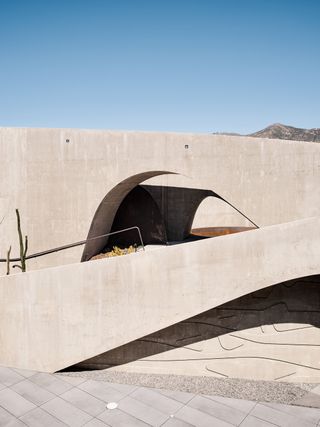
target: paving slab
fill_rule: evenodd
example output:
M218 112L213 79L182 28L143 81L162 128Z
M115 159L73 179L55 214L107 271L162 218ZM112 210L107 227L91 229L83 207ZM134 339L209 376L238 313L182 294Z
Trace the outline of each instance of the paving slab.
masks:
M168 415L148 405L129 396L127 396L119 402L119 409L128 414L144 422L153 426L160 426L168 419Z
M112 411L108 410L98 416L98 419L102 421L107 425L113 427L145 427L151 425L146 423L129 414L117 409Z
M106 403L111 402L117 402L121 399L126 396L126 393L119 391L112 387L107 383L99 381L95 381L89 380L79 385L78 388L99 399Z
M60 379L64 381L69 383L74 386L77 386L86 381L86 379L81 377L68 376L64 375L55 374L55 377Z
M77 408L73 405L67 402L59 397L54 398L56 399L51 400L40 407L59 420L71 427L78 427L83 426L87 422L93 418L92 416L81 410Z
M106 425L105 423L97 419L98 418L94 418L90 421L83 426L87 427L105 427ZM128 424L127 424L128 426L130 425Z
M196 409L192 408L188 406L185 406L175 414L175 418L186 422L198 427L230 427L233 425L205 413Z
M229 398L218 396L206 395L203 397L205 397L209 399L222 404L228 407L230 407L246 413L248 413L254 408L257 403L258 402L253 401L249 401L244 399L239 399Z
M66 427L66 424L62 422L55 417L40 408L36 408L23 416L20 419L24 424L30 427Z
M56 395L59 395L65 392L73 387L73 385L68 382L61 379L57 376L51 374L43 373L37 373L30 377L29 376L29 380L50 392Z
M11 369L6 367L0 366L0 382L2 385L1 389L5 386L11 387L10 386L19 382L25 379L25 377L19 373Z
M155 389L155 391L161 394L184 404L187 404L195 395L196 394L171 390Z
M295 404L296 405L302 406L310 408L320 408L320 396L317 394L311 393L309 393L304 396L296 401Z
M298 399L293 403L296 405L306 406L307 407L320 408L320 385L317 385L317 386L303 396L299 399Z
M133 384L125 384L85 378L43 373L0 367L0 377L4 383L0 383L0 427L19 427L23 426L36 427L75 427L79 426L96 427L144 427L148 426L183 427L228 427L232 426L249 427L269 427L275 425L279 427L320 427L320 409L295 406L280 403L260 402L210 394L189 393L185 391L143 387ZM306 393L305 397L309 395L320 397L319 387L314 386L312 391ZM108 409L107 403L114 403L115 409Z
M250 416L247 416L245 420L241 423L241 427L270 427L277 426L277 425L270 423L249 415Z
M11 389L19 394L23 397L31 402L36 405L39 406L56 397L56 396L52 393L29 380L25 379L25 380L13 385Z
M162 425L162 426L169 427L194 427L194 425L178 419L173 417L174 418L171 418Z
M188 406L198 410L214 417L225 422L235 425L239 425L244 420L247 415L247 413L231 406L227 406L221 403L207 398L203 396L198 395L189 402Z
M138 388L138 386L130 385L126 384L122 384L110 382L108 382L109 386L125 395L129 395L130 394Z
M129 396L149 406L156 409L165 414L169 415L173 414L179 410L184 404L176 400L163 395L156 392L151 389L139 388Z
M36 407L33 403L21 396L17 393L9 388L6 388L0 391L0 404L2 408L3 408L13 415L18 418Z
M11 368L9 368L16 372L22 376L26 378L28 378L32 376L38 372L35 371L23 369Z
M8 426L12 425L13 426L16 421L19 422L19 420L12 414L7 411L1 407L0 408L0 426ZM22 423L21 421L21 425L23 425Z
M282 411L271 408L262 404L257 404L250 414L251 415L261 420L266 421L272 424L283 427L306 427L315 426L316 424L308 421L302 418L286 413Z
M59 396L63 399L67 401L71 404L92 416L96 416L102 413L106 408L106 403L103 401L89 394L82 390L77 388L74 388Z
M318 424L320 421L320 409L316 408L308 408L308 410L305 409L307 408L291 405L286 405L275 403L264 403L263 405L267 407L269 407L282 412L309 422L311 423Z

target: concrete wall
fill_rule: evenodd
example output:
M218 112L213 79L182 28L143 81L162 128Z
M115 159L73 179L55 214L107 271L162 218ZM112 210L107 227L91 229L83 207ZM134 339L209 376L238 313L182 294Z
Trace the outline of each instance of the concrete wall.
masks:
M0 277L0 298L3 302L0 313L0 365L47 371L55 371L115 348L240 297L280 282L320 273L320 241L316 232L320 227L320 219L307 219L230 235L114 258L87 262ZM259 369L259 364L254 364L255 369ZM252 367L253 379L256 373Z
M320 144L259 139L244 137L213 135L137 132L88 131L69 129L24 129L0 128L0 257L4 258L9 245L13 245L12 256L18 255L15 213L16 206L21 212L23 231L29 235L31 253L83 239L87 237L95 212L103 199L115 186L129 177L148 171L171 171L182 175L165 175L146 182L150 183L213 190L236 206L259 225L270 225L320 215L320 193L317 188L320 181ZM29 261L28 266L32 269L71 263L80 261L83 247ZM219 209L219 214L201 207L195 219L197 226L219 226L225 218L231 220L229 207ZM251 225L238 215L239 224L232 215L233 225ZM0 265L0 272L4 273L4 266Z
M320 144L271 140L229 136L136 132L86 131L67 129L15 129L1 128L0 133L0 258L4 258L9 245L13 245L12 256L18 256L15 208L20 210L23 232L29 236L30 253L84 239L94 230L104 230L108 221L110 226L123 197L137 184L160 185L211 190L230 202L262 228L256 230L109 259L80 263L83 246L28 262L28 268L41 270L1 277L6 267L0 264L0 298L3 302L0 312L0 364L23 368L54 371L93 357L196 316L234 300L281 282L320 274L320 242L317 231L320 227ZM288 321L290 331L281 330L282 341L274 341L269 352L272 357L291 362L260 364L267 344L248 344L252 330L242 330L240 336L212 337L202 350L216 360L206 365L209 374L272 379L294 376L311 382L318 378L318 327L307 315L305 320L308 331L303 330L303 316ZM242 216L230 212L230 206L210 203L211 198L202 202L194 221L196 227L231 225L251 225ZM220 346L236 352L237 364L224 363L225 355L216 356ZM260 321L278 327L279 310L270 312L266 306L266 318ZM268 329L260 334L253 330L255 342L261 340L261 334L269 333L271 340L278 340ZM187 365L170 363L171 372L185 371ZM188 373L203 372L204 366L195 361ZM300 366L294 375L288 370L298 359ZM319 297L318 282L312 290L314 301ZM283 341L286 333L292 334L288 343ZM283 299L291 311L288 301L291 291ZM184 357L183 349L177 349L178 357ZM206 320L213 321L215 316L213 311ZM291 325L296 325L300 332L294 332ZM236 309L245 309L241 304ZM163 353L164 365L167 356Z
M319 298L320 276L311 276L306 278L286 282L252 293L191 318L117 348L76 365L73 369L108 369L112 371L119 371L154 374L192 375L199 376L214 376L220 378L243 378L259 380L268 380L296 382L320 382L320 369L318 361L320 342L320 311Z

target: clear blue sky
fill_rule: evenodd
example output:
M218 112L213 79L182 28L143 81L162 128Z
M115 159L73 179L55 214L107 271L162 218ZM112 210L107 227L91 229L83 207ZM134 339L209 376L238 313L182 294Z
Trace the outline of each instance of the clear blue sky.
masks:
M38 0L0 0L0 126L65 127L205 132L224 131L247 133L260 129L271 123L280 122L300 127L320 127L320 0L86 0Z

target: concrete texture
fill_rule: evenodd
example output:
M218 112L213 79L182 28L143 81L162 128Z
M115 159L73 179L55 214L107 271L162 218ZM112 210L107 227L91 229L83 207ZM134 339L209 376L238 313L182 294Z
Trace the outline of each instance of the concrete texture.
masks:
M320 382L320 369L318 365L319 343L320 339L319 330L319 296L320 276L312 276L307 278L294 280L273 286L229 302L218 307L122 346L78 364L74 369L106 369L110 371L160 374L205 376L223 378L237 378L241 371L241 378L252 378L253 365L259 365L259 369L254 369L255 380L268 380L296 382L308 381L311 376L314 381Z
M0 319L0 337L2 344L0 351L0 360L3 365L53 372L102 353L223 304L233 299L284 281L317 274L320 270L319 260L320 242L314 230L320 227L320 219L307 219L250 231L168 247L155 251L139 252L128 256L106 259L1 277L0 284L0 298L7 303L2 307ZM253 377L257 374L252 370Z
M92 427L115 426L155 426L181 427L190 426L216 426L220 427L274 425L281 426L317 427L320 420L320 409L301 407L283 404L222 397L216 394L205 395L123 384L62 375L44 374L39 372L16 370L2 367L0 373L0 426L60 427L67 426L71 427L80 426ZM8 385L8 378L15 378L14 384ZM38 379L44 376L40 386Z
M153 177L166 174L170 174L170 172L160 171L156 171L152 172L145 172L138 174L126 179L113 188L111 190L104 198L100 204L93 218L87 238L90 238L105 234L110 233L116 214L121 204L128 195L138 184ZM88 242L85 245L82 256L82 261L86 261L101 251L108 241L108 237Z
M232 204L258 225L260 229L115 258L82 263L104 247L105 240L90 242L85 246L28 261L28 268L41 270L0 277L0 297L4 303L0 312L0 363L10 366L52 372L106 352L245 296L279 283L320 274L320 243L317 233L320 223L320 146L316 144L226 136L159 133L91 131L63 129L15 129L1 128L0 134L0 256L4 258L9 245L13 245L12 257L18 254L14 208L20 208L23 232L29 236L30 253L108 232L125 197L139 184L146 181L148 185L204 190L218 195ZM317 323L307 316L305 332L302 317L293 318L280 330L278 320L284 305L263 307L261 331L242 329L236 337L227 334L199 344L209 360L204 364L192 358L192 373L207 371L214 375L275 379L294 376L308 382L318 379ZM195 214L193 227L250 226L250 222L234 211L230 217L230 206L224 204L215 209L205 199ZM166 354L162 354L161 363L175 370L185 358L185 349L175 349L177 363ZM181 370L189 371L189 360ZM271 357L265 356L268 343L270 352ZM316 288L313 296L317 300L319 294ZM143 362L155 365L153 360Z
M12 245L12 256L18 255L15 208L20 208L23 232L28 234L31 253L85 239L106 195L121 183L139 182L161 172L174 172L181 175L165 175L148 180L148 184L179 186L189 188L200 188L214 191L237 207L260 226L276 224L320 215L320 195L318 189L320 178L320 146L315 144L243 137L215 135L139 132L120 132L67 129L32 129L0 128L0 257L4 258L8 247ZM211 198L203 201L195 218L196 227L228 225L251 225L227 206ZM41 268L79 262L84 248L76 248L28 262L28 269ZM0 264L1 271L5 273L5 266Z

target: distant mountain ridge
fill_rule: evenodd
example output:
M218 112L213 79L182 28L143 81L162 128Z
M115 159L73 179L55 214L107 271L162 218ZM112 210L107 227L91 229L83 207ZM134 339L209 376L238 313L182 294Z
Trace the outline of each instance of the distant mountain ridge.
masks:
M290 140L302 141L315 142L320 142L320 128L305 129L281 124L279 123L275 123L261 130L251 134L243 135L241 136L247 136L261 138L277 139ZM229 135L236 135L240 136L240 134L235 133L221 132L217 132L214 134Z
M247 135L248 136L263 138L269 138L289 140L305 141L314 142L320 142L320 128L316 128L308 129L298 128L277 123L269 126L264 129L254 133Z

